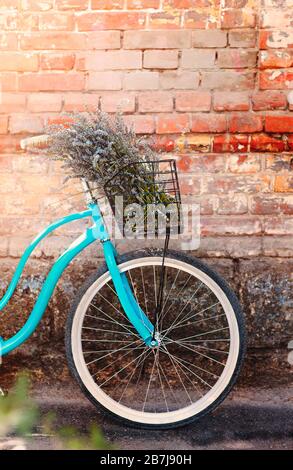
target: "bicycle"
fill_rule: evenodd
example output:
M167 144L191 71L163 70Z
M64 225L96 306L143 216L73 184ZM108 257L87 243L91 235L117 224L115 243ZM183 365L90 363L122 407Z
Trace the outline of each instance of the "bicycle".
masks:
M55 262L44 283L34 307L26 322L14 336L5 340L0 337L0 350L3 356L17 348L31 336L40 322L60 276L72 260L90 244L101 241L105 262L85 283L78 293L68 316L65 336L66 352L69 368L84 393L95 406L108 412L129 425L147 428L172 428L190 423L215 409L226 397L234 385L239 374L245 351L245 327L240 305L236 296L223 278L199 260L187 254L169 249L170 230L167 231L164 248L138 250L119 256L108 234L99 204L94 197L87 181L83 180L83 187L87 202L87 209L60 219L51 224L33 240L22 256L9 286L0 303L1 311L12 297L29 257L38 244L51 232L61 226L79 219L90 218L93 223ZM179 209L181 201L175 160L164 161L164 171L158 171L158 167L153 168L152 177L163 193L172 195ZM111 204L111 187L108 187L108 198Z

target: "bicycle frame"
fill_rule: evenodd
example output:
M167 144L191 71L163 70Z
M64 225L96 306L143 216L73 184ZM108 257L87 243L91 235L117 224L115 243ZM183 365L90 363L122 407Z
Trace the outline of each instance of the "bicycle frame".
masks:
M59 227L76 220L91 217L93 221L93 225L89 228L69 246L67 250L57 259L50 271L45 281L32 311L27 320L20 330L13 336L6 340L0 337L0 357L5 355L14 350L27 340L34 333L42 318L59 279L66 268L75 257L88 246L97 240L102 243L105 261L112 279L116 292L122 307L126 315L146 345L154 346L156 342L153 338L154 327L137 303L125 274L120 272L117 263L117 252L111 241L107 232L99 206L94 200L88 204L88 210L70 215L56 221L49 226L37 236L25 251L18 265L11 282L4 296L0 302L0 311L5 307L11 298L16 288L25 266L30 256L38 244L48 235Z

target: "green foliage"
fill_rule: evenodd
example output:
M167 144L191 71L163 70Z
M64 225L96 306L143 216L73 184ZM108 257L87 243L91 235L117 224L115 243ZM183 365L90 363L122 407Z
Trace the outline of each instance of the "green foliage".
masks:
M106 194L111 206L115 212L115 196L123 196L124 207L138 204L143 207L149 204L162 204L166 206L174 202L174 198L166 193L164 185L159 180L160 167L158 154L152 150L151 146L145 139L137 137L132 129L128 128L119 114L114 117L110 117L104 113L97 111L93 113L79 113L67 116L67 125L53 125L48 128L47 132L49 136L49 145L46 153L55 159L62 161L64 168L71 177L84 178L99 195ZM145 208L141 226L146 226L146 217L147 211ZM132 216L128 216L123 222L131 220Z
M44 432L53 437L59 443L58 448L64 449L77 450L89 449L92 450L110 450L112 447L105 439L100 429L94 424L91 425L88 432L82 435L73 427L66 427L57 429L54 424L55 418L54 413L49 413L45 416L41 418L40 413L37 406L29 395L29 378L25 375L21 375L18 379L15 385L8 395L0 398L0 438L6 438L10 435L21 437L22 436L28 438L37 424L43 428Z
M146 161L157 160L157 155L144 138L137 138L133 130L128 128L119 114L114 117L110 117L106 114L98 111L92 112L71 114L66 117L67 125L54 124L48 127L49 143L46 153L57 160L61 160L66 171L72 177L84 178L102 191L115 175L126 166L134 164L141 160ZM122 188L125 192L130 186ZM135 171L139 173L139 166Z
M84 436L77 432L74 427L66 427L61 430L58 434L58 438L61 442L63 448L70 450L109 450L113 448L105 439L101 431L97 426L93 424L89 429L87 436Z
M0 397L0 437L4 437L11 433L15 433L17 435L23 435L32 431L33 426L37 419L38 415L37 407L28 396L29 382L28 377L22 374L18 379L14 387L8 395L4 397Z

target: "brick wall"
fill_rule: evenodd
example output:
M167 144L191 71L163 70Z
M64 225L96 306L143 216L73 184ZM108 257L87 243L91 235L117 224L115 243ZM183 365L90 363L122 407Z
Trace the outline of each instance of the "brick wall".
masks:
M63 186L61 169L39 157L22 153L19 148L19 140L29 134L39 134L48 120L57 118L62 111L75 111L97 106L110 113L121 107L128 123L132 123L138 133L155 135L160 148L176 156L181 172L181 183L184 194L202 202L202 243L197 255L208 259L232 281L244 304L251 331L251 346L284 347L292 330L292 298L289 287L292 282L293 186L293 32L292 0L0 0L0 83L2 90L0 107L0 225L1 289L5 287L24 246L43 225L56 216L83 206L79 197L68 198L79 191L71 185ZM47 264L43 260L56 256L83 226L75 224L72 228L61 230L58 237L52 237L37 251L32 270L28 272L5 321L5 328L15 328L12 313L16 308L19 325L28 312L19 301L26 294L33 297L36 277L30 277L31 272L41 273ZM61 303L56 300L40 332L43 340L62 337L63 328ZM69 298L82 277L94 266L84 270L79 263L79 277L67 277L61 287Z

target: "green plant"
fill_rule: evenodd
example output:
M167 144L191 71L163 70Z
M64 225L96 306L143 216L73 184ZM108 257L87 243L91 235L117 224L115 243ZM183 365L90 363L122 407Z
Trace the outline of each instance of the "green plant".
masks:
M61 161L70 177L84 178L98 189L103 190L113 176L117 174L125 167L136 163L141 160L146 162L156 160L158 157L149 144L144 138L137 138L133 130L127 127L123 120L122 116L118 114L112 117L97 110L96 112L78 113L65 116L63 124L52 124L46 129L49 137L46 152L49 156ZM135 173L139 174L140 168L136 168ZM122 188L126 191L133 186Z
M74 427L70 426L57 429L56 425L54 425L55 417L52 413L46 415L42 417L37 406L29 395L29 379L27 375L21 375L17 380L14 386L7 396L0 397L0 439L7 439L8 436L29 438L34 428L37 424L42 427L47 434L53 437L58 443L58 448L62 449L81 450L85 449L98 450L107 450L113 448L105 439L100 429L95 424L91 425L87 433L82 435ZM9 440L13 445L25 447L24 441L15 440Z
M66 117L64 123L51 125L47 130L49 138L46 152L49 156L62 162L64 168L70 177L84 178L99 195L105 194L113 210L115 209L115 196L123 196L124 207L136 204L145 207L149 204L162 204L166 206L174 202L174 198L165 191L158 178L159 168L159 157L145 138L138 138L132 129L127 127L120 113L113 117L97 110L96 112L71 114ZM142 224L146 224L147 213L145 208ZM131 220L131 210L126 219Z
M37 408L28 395L29 383L28 377L22 374L18 379L15 385L8 395L4 397L0 397L0 437L2 438L12 433L18 435L23 435L31 431L38 416Z

